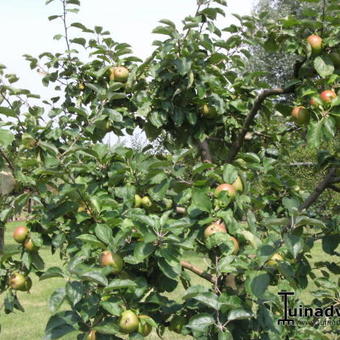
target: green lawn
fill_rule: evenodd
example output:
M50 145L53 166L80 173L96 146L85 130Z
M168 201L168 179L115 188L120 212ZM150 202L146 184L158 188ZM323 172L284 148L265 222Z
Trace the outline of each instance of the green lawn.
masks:
M42 338L46 323L51 314L47 306L48 297L55 289L64 285L64 281L60 279L52 279L39 282L36 277L32 274L33 285L30 293L18 292L20 300L26 312L24 313L18 311L9 315L5 315L1 311L0 318L1 332L0 339L13 340L37 340ZM60 261L57 254L52 255L48 249L44 248L39 251L45 262L46 268L57 265ZM6 230L5 241L7 251L18 246L12 239L12 230L23 222L14 222L9 224ZM321 261L331 260L331 256L326 256L322 251L320 242L314 246L312 255L317 261ZM172 332L165 333L165 339L177 340L192 339L191 337L184 337ZM202 268L204 265L203 259L191 256L187 259L194 264ZM303 294L302 299L306 302L310 300L310 296L309 291L316 288L311 282L308 288ZM179 284L179 288L174 292L169 296L178 299L182 294L184 290ZM199 278L193 274L192 277L194 284L205 284L204 280ZM63 337L64 340L72 340L76 339L76 333ZM160 339L154 332L148 338L151 340ZM0 297L0 303L2 304L3 297Z

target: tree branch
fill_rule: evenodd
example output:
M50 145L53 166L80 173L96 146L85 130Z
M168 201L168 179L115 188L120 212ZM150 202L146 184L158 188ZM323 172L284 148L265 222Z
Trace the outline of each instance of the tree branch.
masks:
M15 170L13 165L11 161L7 156L2 150L0 147L0 153L3 158L4 158L8 165L11 170L12 174L14 175Z
M192 272L210 282L213 284L217 283L216 282L216 278L213 276L200 269L196 267L190 263L186 261L181 261L180 263L182 267Z
M340 188L336 187L335 185L329 184L327 188L328 188L336 192L340 193Z
M230 150L227 160L228 163L232 162L232 161L238 153L241 148L243 144L246 133L249 131L250 126L252 123L261 106L265 99L269 97L274 95L278 95L287 94L293 92L295 85L293 85L286 88L281 88L267 89L261 92L257 97L254 103L252 108L248 114L246 118L241 131L239 135L233 143Z
M318 198L322 193L329 185L333 178L336 172L336 167L331 167L333 168L330 168L327 174L323 180L318 184L313 192L302 204L299 208L299 212L309 208Z
M203 140L205 141L199 143L199 147L201 152L201 157L203 162L212 163L212 158L209 146L207 140Z

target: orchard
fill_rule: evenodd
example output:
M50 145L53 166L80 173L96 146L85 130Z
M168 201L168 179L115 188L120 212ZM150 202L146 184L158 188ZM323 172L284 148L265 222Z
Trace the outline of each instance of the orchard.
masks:
M293 14L274 21L266 11L249 16L235 16L240 24L217 27L217 19L224 16L227 0L197 0L197 10L193 15L185 17L181 29L168 19L162 19L155 30L154 52L145 61L136 57L128 44L114 41L103 27L89 28L69 17L80 8L80 0L60 0L60 13L50 16L48 20L59 20L66 49L60 53L45 52L38 56L24 55L32 71L44 70L42 81L55 95L50 99L14 86L18 79L0 64L0 168L1 172L0 221L2 240L6 223L14 216L22 214L29 202L34 202L24 224L16 228L13 235L17 247L2 254L0 264L1 315L25 309L19 298L34 288L32 278L37 276L42 286L47 280L62 279L65 285L52 293L48 303L52 313L46 326L44 340L58 339L70 334L76 339L178 339L221 340L272 339L334 339L338 323L324 328L314 320L302 326L291 327L278 322L284 315L282 298L277 293L281 291L295 292L290 302L298 307L303 293L311 284L309 308L339 308L340 299L336 275L340 273L336 258L339 254L339 205L328 214L314 207L326 191L339 200L340 184L339 138L340 122L340 13L338 0L302 1L305 5L303 21ZM249 65L253 46L291 56L289 80L280 87L271 88L261 70L252 71ZM315 180L311 188L303 188L289 154L301 146L314 152ZM110 134L131 136L137 127L146 133L149 144L141 151L121 146L110 146L104 140ZM61 259L60 265L46 267L41 250L47 248ZM335 262L312 257L313 248L321 242L323 255L333 256ZM202 266L196 266L187 259L189 253L201 260ZM154 142L162 146L159 152L153 151ZM196 275L203 284L192 284Z

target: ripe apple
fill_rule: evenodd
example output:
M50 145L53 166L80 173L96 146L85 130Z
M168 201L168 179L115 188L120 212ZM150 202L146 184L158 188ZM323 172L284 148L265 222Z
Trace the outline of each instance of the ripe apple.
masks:
M316 55L320 53L321 51L322 43L322 39L320 36L313 34L307 37L307 43L311 46L313 55Z
M183 328L186 324L187 322L186 318L183 316L175 315L171 320L170 322L169 329L170 330L177 333L181 333L181 332Z
M204 230L204 238L206 239L210 236L218 232L226 233L227 231L225 226L224 223L215 222L211 224Z
M234 249L232 253L234 255L236 255L239 251L239 245L238 241L235 237L231 236L230 237L230 238L232 241L234 245Z
M13 238L16 242L21 243L23 243L28 235L29 233L29 229L25 226L19 226L14 230L13 234Z
M135 205L136 208L140 207L142 204L142 199L140 195L136 194L134 197Z
M203 104L200 108L201 115L209 119L214 118L216 115L216 109L212 107L209 107L207 104Z
M220 192L225 191L226 191L229 197L235 197L236 193L236 190L234 186L230 184L224 183L225 184L221 184L216 188L215 193L218 196Z
M150 208L152 205L152 203L149 197L148 196L144 196L142 199L141 204L146 208Z
M23 274L19 273L13 273L10 277L8 282L10 287L15 290L24 291L29 291L32 285L32 282L30 278L29 277L25 277Z
M149 324L145 322L144 322L140 320L150 319L150 317L146 315L138 315L139 321L138 329L138 333L142 334L145 338L147 336L151 333L152 329L152 326Z
M137 316L134 312L130 310L127 310L123 312L120 317L119 324L120 329L125 333L130 333L134 332L138 330L139 322L139 320Z
M27 238L29 239L26 239L24 243L24 247L27 251L31 252L35 252L39 249L33 242L31 238Z
M239 191L242 192L243 190L243 184L242 180L240 176L238 176L234 182L233 181L232 186L237 190L235 191Z
M85 339L90 340L96 340L96 332L95 330L91 330L87 336L87 338Z
M297 106L295 107L294 107L291 113L291 115L294 121L299 125L304 125L309 123L310 117L309 111L302 106Z
M322 93L321 91L320 98L323 102L328 103L332 101L332 100L336 98L336 94L334 90L324 90Z
M110 251L106 250L107 251L103 251L100 257L100 264L103 266L111 266L112 268L112 273L116 274L122 271L123 267L123 260L118 254L114 254Z
M340 53L338 52L331 52L330 55L330 57L333 63L336 68L340 68Z
M283 257L278 253L274 253L276 254L273 254L269 260L267 261L267 265L273 267L277 266L277 265L279 261L283 261Z
M114 80L116 82L120 82L125 83L127 80L129 75L129 71L126 67L122 66L117 66L119 67L114 67L110 68L110 80Z

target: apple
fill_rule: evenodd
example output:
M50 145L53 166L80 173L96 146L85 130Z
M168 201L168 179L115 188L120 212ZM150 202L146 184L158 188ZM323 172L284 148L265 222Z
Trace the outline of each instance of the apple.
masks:
M183 316L175 315L171 320L170 322L169 329L170 330L177 333L181 333L181 332L183 328L186 324L187 322L186 318Z
M78 89L81 90L81 91L85 89L85 86L83 82L79 82L81 83L78 83Z
M111 266L112 268L112 273L116 274L121 272L123 268L123 260L118 254L114 254L110 251L106 250L107 251L103 251L100 257L100 264L103 266Z
M137 331L139 326L139 320L137 316L134 312L130 310L125 310L121 315L119 321L119 326L121 330L125 333L131 333Z
M149 197L148 196L144 196L141 201L141 204L146 208L150 208L152 205L152 203Z
M336 68L340 68L340 53L338 52L331 52L330 55L330 57L333 63Z
M309 104L312 106L318 106L319 104L319 99L315 97L312 97L310 100Z
M224 223L215 222L211 224L204 230L204 238L206 239L210 236L218 232L226 233L227 231L225 226Z
M141 206L142 204L142 199L140 195L136 194L135 193L134 199L135 203L135 207L137 208Z
M29 291L32 285L32 282L30 278L29 277L25 277L23 274L19 273L14 273L10 276L9 281L9 285L12 289L22 291Z
M212 107L210 107L206 104L205 104L200 107L200 109L201 115L209 119L212 118L214 118L216 115L216 109Z
M86 340L96 340L96 332L95 330L91 330L88 334Z
M233 181L232 186L237 190L235 191L239 191L242 192L243 190L243 183L241 178L240 177L239 175L234 182Z
M322 38L319 36L315 34L311 34L313 35L308 36L306 40L307 40L307 43L311 46L313 55L316 55L320 53L321 52L322 42Z
M239 243L237 239L235 237L231 236L230 237L230 238L234 245L234 249L232 253L234 255L236 255L239 251Z
M145 315L138 315L139 321L138 329L138 333L142 334L145 338L147 336L151 333L152 329L152 326L144 321L146 319L151 319L149 316Z
M236 193L236 190L234 186L230 184L224 183L225 184L220 184L215 190L215 194L218 196L222 191L226 191L229 197L235 197Z
M120 82L125 83L127 80L129 75L129 71L126 67L122 66L117 66L119 67L114 67L110 68L110 80L114 80L116 82Z
M29 229L25 226L19 226L14 230L13 234L13 238L16 242L21 243L23 243L28 235L29 233Z
M295 106L291 112L291 115L294 121L299 125L304 125L309 123L310 117L309 111L302 106Z
M333 91L335 90L324 90L322 93L321 91L320 98L323 102L328 103L330 102L337 97L335 92Z
M283 257L278 253L274 253L276 254L273 254L269 260L267 261L267 265L273 267L277 266L277 265L279 261L283 261Z
M26 239L24 243L24 247L27 251L31 252L35 252L39 249L33 242L31 238L27 238L29 239Z

